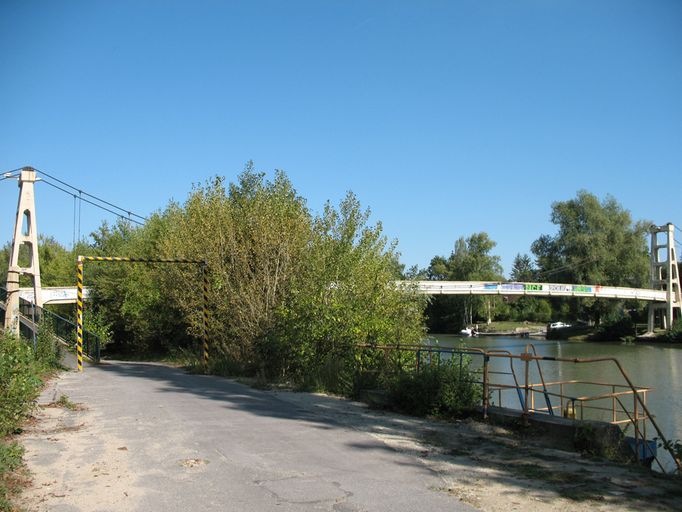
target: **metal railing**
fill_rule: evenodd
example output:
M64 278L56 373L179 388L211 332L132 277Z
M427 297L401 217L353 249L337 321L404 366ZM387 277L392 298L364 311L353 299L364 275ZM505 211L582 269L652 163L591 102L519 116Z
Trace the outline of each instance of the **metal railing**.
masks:
M76 345L76 331L77 327L75 323L53 312L35 305L32 303L20 298L20 315L25 319L30 319L35 327L27 327L34 335L38 331L43 323L48 322L54 331L56 336L68 345L75 349ZM100 359L101 344L98 336L91 332L83 330L83 353L95 363L99 363ZM22 326L26 327L27 322L22 322Z
M664 466L651 446L652 441L648 439L648 424L654 429L657 437L670 455L678 471L682 470L682 465L647 406L647 395L652 389L635 386L618 360L612 357L584 358L567 358L548 356L538 356L533 344L527 344L523 353L513 354L506 350L487 350L464 347L457 348L435 347L424 345L358 345L360 350L378 350L385 353L392 352L407 354L400 361L401 369L419 372L424 366L441 364L446 361L450 364L460 365L460 372L466 363L474 383L482 387L482 401L483 415L487 418L490 407L503 407L505 392L511 392L515 397L507 399L507 405L512 407L517 405L525 418L530 414L559 415L576 420L598 419L619 426L622 430L633 429L635 454L638 460L648 459L656 462L661 471L665 472ZM625 383L602 382L594 380L566 380L546 382L541 363L551 361L563 364L585 364L612 363ZM514 362L522 364L522 375L517 371ZM539 381L533 383L531 372L532 367ZM494 365L495 369L491 368L491 360L498 360L503 364ZM594 393L585 393L585 389L595 389ZM509 370L504 370L505 362L509 362Z
M76 331L77 327L75 323L47 309L37 306L33 303L24 299L19 298L19 309L20 317L19 328L21 336L26 339L35 341L41 326L48 321L54 333L60 340L72 348L76 347ZM83 352L92 362L100 363L101 341L97 335L89 331L83 331ZM0 285L0 307L4 314L5 305L7 298L7 290Z

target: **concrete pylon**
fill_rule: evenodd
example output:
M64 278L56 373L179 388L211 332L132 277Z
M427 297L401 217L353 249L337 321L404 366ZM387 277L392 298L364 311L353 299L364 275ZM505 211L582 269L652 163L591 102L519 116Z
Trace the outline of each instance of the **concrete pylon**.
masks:
M649 304L648 325L648 331L652 333L655 327L656 311L662 310L662 327L670 330L676 318L682 318L682 300L679 274L674 235L675 227L671 222L662 226L651 226L650 231L651 244L650 265L650 285L651 289L664 290L668 293L666 303L653 303ZM664 240L658 240L660 235Z
M40 271L38 248L38 233L36 219L34 185L37 180L35 168L26 167L21 170L19 178L19 198L14 233L7 277L7 302L4 327L9 332L19 333L19 279L21 275L28 275L32 276L34 291L34 301L37 306L42 307L42 301ZM25 248L21 254L24 259L28 257L28 264L20 267L20 251L23 246Z

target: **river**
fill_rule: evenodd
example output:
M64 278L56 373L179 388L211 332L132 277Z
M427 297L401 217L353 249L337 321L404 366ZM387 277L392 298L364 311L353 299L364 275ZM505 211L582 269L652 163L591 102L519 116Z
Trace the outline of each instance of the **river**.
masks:
M503 349L517 354L523 352L527 343L533 343L539 355L572 358L614 357L619 361L635 385L653 389L647 395L647 404L664 434L670 440L682 439L682 346L670 344L627 344L619 342L579 342L536 339L524 339L513 337L493 337L463 338L453 335L430 335L430 343L445 347L457 347L463 342L469 347L486 349ZM546 382L574 380L624 384L625 382L617 368L611 361L587 364L563 363L543 361L541 367ZM573 396L593 396L598 393L611 392L610 388L582 385L566 387L564 392ZM520 402L514 391L504 391L503 406L520 408ZM492 371L509 372L509 361L492 358L490 367ZM605 411L588 411L584 416L596 419L609 420L612 413ZM492 374L491 381L513 384L511 375ZM519 380L523 382L523 364L517 360L515 367ZM536 382L540 381L536 370L531 370L531 381ZM536 408L544 404L544 397L536 395ZM633 399L628 397L624 399L631 411ZM492 403L499 403L499 395L493 392ZM472 366L480 366L479 358L473 358ZM611 400L597 403L610 408ZM654 429L648 431L648 438L656 436ZM626 435L633 435L631 428ZM552 397L552 406L557 404Z

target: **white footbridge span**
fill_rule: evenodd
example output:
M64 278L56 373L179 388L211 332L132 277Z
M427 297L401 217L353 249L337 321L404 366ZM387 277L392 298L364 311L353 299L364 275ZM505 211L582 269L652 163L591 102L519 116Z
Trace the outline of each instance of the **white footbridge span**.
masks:
M661 290L576 284L512 282L468 281L430 281L400 281L400 285L405 287L414 286L418 293L432 295L493 295L510 296L573 297L590 297L606 299L637 300L659 302L667 302L667 291Z

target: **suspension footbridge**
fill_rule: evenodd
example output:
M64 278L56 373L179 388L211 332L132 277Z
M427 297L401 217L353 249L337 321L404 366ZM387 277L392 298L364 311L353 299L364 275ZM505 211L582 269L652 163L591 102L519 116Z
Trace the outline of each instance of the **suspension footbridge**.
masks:
M582 284L522 282L463 281L400 281L399 286L417 293L431 295L526 296L547 297L573 297L620 300L635 300L649 302L649 331L653 331L657 318L664 328L670 328L676 318L682 318L682 300L674 235L676 227L671 223L660 226L650 226L650 288L634 288L607 286L598 284ZM76 287L41 287L37 229L35 222L35 204L34 183L41 181L78 199L94 205L118 216L139 224L145 222L145 218L70 185L61 180L41 171L42 177L37 176L38 171L28 166L5 174L2 179L17 179L19 187L19 197L12 248L7 276L7 299L5 305L5 328L15 330L18 324L19 298L41 307L45 304L57 304L74 303L78 300ZM29 288L19 288L19 278L23 275L33 278L33 286ZM28 265L22 267L19 262L19 252L24 246L29 254ZM83 298L88 299L87 287L83 292Z

